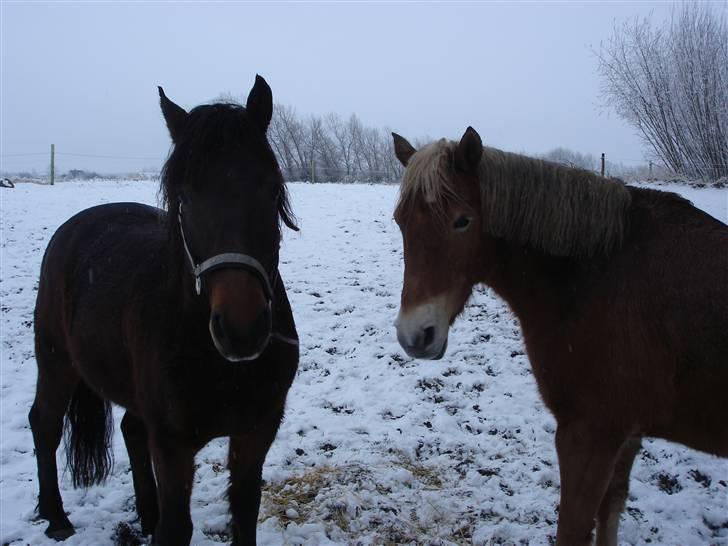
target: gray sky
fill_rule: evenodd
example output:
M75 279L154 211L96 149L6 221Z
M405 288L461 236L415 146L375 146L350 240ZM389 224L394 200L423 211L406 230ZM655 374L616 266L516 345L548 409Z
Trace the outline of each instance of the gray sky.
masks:
M660 19L670 16L670 2L433 3L291 3L71 2L31 3L2 1L1 170L47 169L48 155L15 155L46 152L55 142L59 171L82 167L112 173L162 165L170 144L158 106L157 85L162 85L169 97L187 109L225 93L246 97L257 72L272 86L275 101L294 106L299 114L356 113L366 125L390 127L404 136L459 137L469 124L478 130L486 144L512 151L538 154L560 145L596 155L604 151L611 160L640 160L646 152L632 129L600 105L597 62L592 50L609 37L614 21L651 14ZM107 159L64 155L60 153L131 157L141 159Z

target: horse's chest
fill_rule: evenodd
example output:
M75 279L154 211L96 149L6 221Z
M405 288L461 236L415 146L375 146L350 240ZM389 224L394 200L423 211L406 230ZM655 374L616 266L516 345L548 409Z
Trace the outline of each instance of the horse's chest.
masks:
M191 431L197 440L204 443L215 437L247 434L252 432L263 423L267 423L272 419L279 419L282 414L288 387L275 376L257 377L251 374L248 378L243 374L213 374L213 377L200 377L196 379L168 385L166 394L169 424L178 431Z
M524 328L524 339L530 363L539 391L544 402L551 412L557 416L565 412L570 412L590 398L594 394L585 389L587 383L592 383L589 377L591 370L591 363L585 360L580 353L577 342L559 333L553 331L545 335L541 332L534 333Z

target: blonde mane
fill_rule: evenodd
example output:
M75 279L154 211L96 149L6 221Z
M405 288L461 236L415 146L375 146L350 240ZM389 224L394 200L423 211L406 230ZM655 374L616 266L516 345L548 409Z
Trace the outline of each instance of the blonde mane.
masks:
M532 246L548 254L557 256L588 257L607 254L621 246L627 227L627 211L631 203L631 195L621 180L603 178L589 171L578 169L485 147L478 171L481 199L482 224L485 232L492 236ZM415 196L422 195L426 203L439 213L443 213L445 201L457 196L449 180L453 175L453 160L457 142L441 139L420 149L410 159L402 181L399 207L411 201Z
M450 142L444 138L423 147L412 156L408 162L401 187L400 202L408 201L417 194L422 195L426 203L430 204L435 208L439 208L443 203L446 197L452 198L456 195L448 181L451 174L450 167L452 160L452 147Z

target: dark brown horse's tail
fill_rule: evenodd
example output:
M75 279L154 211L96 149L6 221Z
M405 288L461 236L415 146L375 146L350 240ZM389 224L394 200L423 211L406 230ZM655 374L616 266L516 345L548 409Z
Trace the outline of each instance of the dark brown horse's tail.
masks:
M83 381L79 381L78 385L70 401L66 415L65 430L65 441L68 467L71 471L73 487L86 487L103 482L110 472L113 464L111 445L113 430L113 420L111 410L111 404L94 393Z

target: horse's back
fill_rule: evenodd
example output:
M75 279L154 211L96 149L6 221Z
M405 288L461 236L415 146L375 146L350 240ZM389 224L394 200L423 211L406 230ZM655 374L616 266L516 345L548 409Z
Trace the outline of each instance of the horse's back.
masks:
M728 455L728 371L728 226L676 195L647 190L633 191L633 215L636 219L636 236L628 244L630 256L637 272L634 308L638 310L646 336L639 342L648 344L648 357L668 363L663 369L667 376L655 379L656 383L666 384L673 400L672 409L664 424L658 424L656 432L660 435L714 453Z
M138 263L132 260L141 253L158 252L161 247L161 210L137 203L113 203L96 206L79 212L59 227L49 243L43 258L39 286L38 303L63 295L66 302L96 285L96 276L107 277L116 274L120 277L128 276L129 269L138 267ZM72 314L72 306L65 311Z
M125 403L128 393L122 392L121 385L129 383L129 370L123 333L123 322L128 306L145 295L152 297L163 281L166 264L162 255L166 232L162 225L163 213L159 209L136 203L112 203L89 208L75 215L57 229L46 250L42 265L35 311L36 342L49 344L56 350L63 350L89 384L102 383L101 387L117 403ZM149 294L140 295L138 287L146 285L150 288ZM114 384L119 386L118 396L114 396Z
M633 193L634 199L633 208L634 236L626 244L626 253L636 274L634 280L643 290L644 297L657 308L663 307L675 316L670 323L674 327L684 328L697 335L700 331L715 337L719 333L709 326L721 323L724 328L728 319L728 225L695 207L687 200L675 194L650 190L639 190Z

